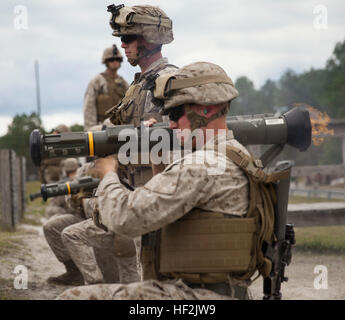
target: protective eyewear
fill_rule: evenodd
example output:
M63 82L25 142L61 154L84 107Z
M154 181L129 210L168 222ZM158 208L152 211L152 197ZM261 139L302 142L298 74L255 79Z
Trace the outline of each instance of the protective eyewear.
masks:
M110 58L105 61L107 62L114 62L115 61L122 62L122 58Z
M138 36L136 35L126 35L121 37L121 42L127 44L129 44L134 41L137 40Z
M183 106L179 106L168 110L169 114L168 113L169 120L174 122L178 122L179 119L184 115L185 111Z

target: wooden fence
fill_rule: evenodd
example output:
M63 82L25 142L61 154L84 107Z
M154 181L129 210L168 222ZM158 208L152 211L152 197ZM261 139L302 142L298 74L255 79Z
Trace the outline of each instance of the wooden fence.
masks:
M14 231L17 225L23 216L25 209L26 200L25 197L26 173L26 167L25 158L17 156L13 150L0 150L0 229L7 231Z

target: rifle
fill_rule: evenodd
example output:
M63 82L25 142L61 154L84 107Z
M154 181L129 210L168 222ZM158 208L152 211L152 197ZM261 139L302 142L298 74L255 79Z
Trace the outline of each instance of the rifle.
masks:
M263 248L263 251L266 252L266 256L272 261L272 267L269 276L263 279L263 284L264 300L281 300L282 295L280 291L282 282L287 282L288 278L285 275L285 267L291 263L292 253L292 246L296 244L294 228L292 224L287 224L287 212L289 192L290 182L291 170L294 165L294 161L279 161L275 166L273 171L276 172L288 170L290 175L285 179L281 179L275 186L277 197L277 201L275 206L274 233L276 237L276 241L270 246Z

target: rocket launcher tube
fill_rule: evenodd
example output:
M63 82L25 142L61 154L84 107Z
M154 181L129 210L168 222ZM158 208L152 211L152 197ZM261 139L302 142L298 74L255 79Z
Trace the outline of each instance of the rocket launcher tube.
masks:
M61 183L43 184L41 186L41 194L44 201L45 201L49 198L58 196L71 194L75 194L83 190L87 191L91 191L96 188L97 188L100 182L100 179L94 178L87 176L78 178L70 182Z
M99 156L101 157L112 154L117 154L119 150L129 139L136 142L138 146L138 152L140 152L141 142L141 137L148 132L150 138L156 129L165 129L170 134L170 149L179 143L173 143L175 136L173 130L169 129L168 123L159 123L151 127L143 130L139 128L135 129L133 125L124 125L108 128L102 131L90 132L66 132L58 134L42 135L37 129L32 132L30 136L30 148L32 160L36 166L40 166L42 160L52 158L61 158L91 156ZM244 145L289 145L296 148L301 151L307 150L311 143L311 123L308 111L300 108L294 108L289 111L279 116L262 114L256 115L229 117L227 119L227 125L229 129L233 131L234 136L238 141ZM122 142L120 138L120 132L126 129L132 129L126 131L128 139ZM152 141L149 137L149 147L150 149L159 141Z

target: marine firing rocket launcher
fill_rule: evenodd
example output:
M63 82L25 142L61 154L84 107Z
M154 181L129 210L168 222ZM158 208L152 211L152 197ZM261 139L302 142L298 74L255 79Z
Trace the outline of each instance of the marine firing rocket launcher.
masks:
M149 150L160 141L154 137L159 129L163 129L170 134L170 149L174 149L176 138L173 130L169 129L168 123L160 123L148 128L134 130L134 126L119 126L96 132L65 133L46 135L42 135L37 129L31 133L30 140L31 157L35 165L39 166L42 160L50 158L60 158L88 156L104 156L117 153L128 140L121 138L120 132L129 128L127 138L136 142L140 153L141 141L145 134L149 134ZM228 128L233 131L234 137L244 145L272 145L259 157L265 169L283 149L285 145L289 145L301 151L306 151L311 144L312 130L309 111L298 108L294 108L281 115L255 115L228 117L227 122ZM272 268L269 276L263 279L264 300L279 300L282 296L280 291L282 282L287 281L285 274L285 267L291 263L291 249L295 242L293 226L287 223L287 211L290 182L290 175L288 177L279 181L275 186L277 197L277 202L275 206L275 213L274 232L277 240L266 248L261 249L272 262ZM276 172L291 171L295 161L281 161L269 169Z
M124 125L108 128L102 131L90 132L65 132L57 134L42 135L38 129L32 131L30 138L30 148L32 161L37 166L41 165L43 159L91 156L92 157L97 156L101 157L113 154L117 154L122 146L129 141L136 141L138 148L138 152L141 152L141 141L144 135L148 135L149 150L160 141L156 138L152 138L162 129L170 134L170 149L174 149L175 146L179 146L173 130L169 129L168 123L159 123L149 128L136 128L132 125ZM255 115L228 117L227 122L228 128L232 130L235 138L244 145L273 145L273 147L263 154L261 158L264 164L268 164L283 148L286 144L296 148L300 151L304 151L311 145L311 124L308 111L299 108L295 108L279 116L272 115ZM126 133L126 139L123 138L124 133Z

